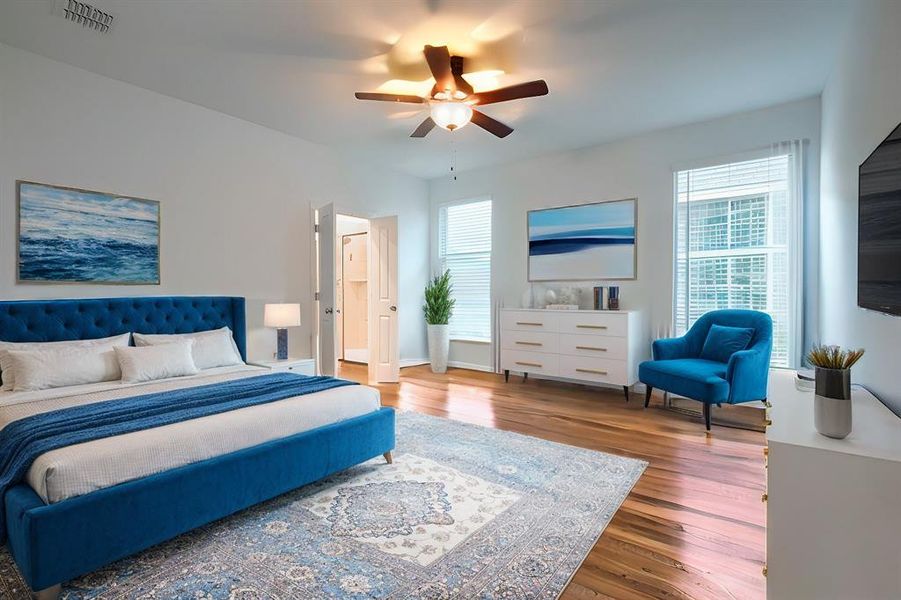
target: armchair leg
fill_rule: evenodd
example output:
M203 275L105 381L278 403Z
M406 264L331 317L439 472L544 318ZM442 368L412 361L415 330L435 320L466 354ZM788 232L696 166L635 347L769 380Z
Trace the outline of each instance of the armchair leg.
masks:
M644 407L647 408L649 405L653 389L650 385L646 386L646 391Z
M705 422L706 430L709 431L711 430L711 404L704 401L703 406L703 411Z

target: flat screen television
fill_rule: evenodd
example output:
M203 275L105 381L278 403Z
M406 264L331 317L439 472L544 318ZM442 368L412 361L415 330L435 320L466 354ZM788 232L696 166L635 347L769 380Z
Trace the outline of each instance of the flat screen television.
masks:
M858 303L859 307L901 316L901 124L899 124L859 167L858 264Z

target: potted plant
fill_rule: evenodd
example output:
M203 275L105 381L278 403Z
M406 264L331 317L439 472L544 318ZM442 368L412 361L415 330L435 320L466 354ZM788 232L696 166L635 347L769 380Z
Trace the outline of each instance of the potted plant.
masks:
M814 345L807 356L807 360L815 369L815 427L821 435L842 440L852 431L852 412L850 382L850 368L864 355L864 349L844 350L838 346Z
M452 297L452 288L449 269L441 275L433 277L425 289L425 303L423 307L428 331L428 344L431 369L433 373L446 373L449 351L449 320L452 314L455 301Z

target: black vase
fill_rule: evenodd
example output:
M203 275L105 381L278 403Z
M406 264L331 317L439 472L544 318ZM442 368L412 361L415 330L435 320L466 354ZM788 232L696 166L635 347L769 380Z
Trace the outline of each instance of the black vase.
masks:
M843 439L851 432L852 424L852 406L850 386L850 369L834 369L815 367L815 389L814 406L815 427L819 433L830 438Z

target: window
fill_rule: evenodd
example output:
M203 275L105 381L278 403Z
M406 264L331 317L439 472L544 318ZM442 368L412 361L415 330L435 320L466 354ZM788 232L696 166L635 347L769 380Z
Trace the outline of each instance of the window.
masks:
M450 269L456 303L450 323L450 338L491 342L491 299L490 295L491 229L492 204L490 200L477 200L442 206L439 210L439 262L442 273L445 269Z
M795 328L799 326L794 317L792 293L801 293L791 282L793 278L794 251L801 246L799 240L790 239L794 214L791 203L801 203L789 180L794 171L791 154L691 170L676 172L676 247L674 317L676 334L681 336L702 315L711 310L726 308L745 308L768 312L774 321L774 342L772 360L773 366L791 366L796 363Z

